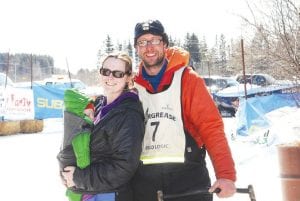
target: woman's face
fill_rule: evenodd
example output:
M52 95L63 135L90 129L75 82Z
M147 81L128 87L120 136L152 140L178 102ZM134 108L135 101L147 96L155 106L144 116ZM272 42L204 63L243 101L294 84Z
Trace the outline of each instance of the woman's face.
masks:
M102 68L100 71L100 82L103 87L105 95L108 96L118 97L123 91L126 85L129 81L129 77L127 73L126 75L125 68L125 62L119 59L115 58L108 58L108 59L104 61Z

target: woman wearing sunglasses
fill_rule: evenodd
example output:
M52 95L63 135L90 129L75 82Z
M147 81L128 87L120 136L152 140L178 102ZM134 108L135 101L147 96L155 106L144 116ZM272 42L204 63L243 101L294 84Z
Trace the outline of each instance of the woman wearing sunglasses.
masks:
M80 194L80 200L85 201L131 201L132 197L130 185L130 181L139 163L139 158L141 151L141 146L144 133L144 114L141 103L135 90L131 89L132 77L132 63L131 59L127 54L121 53L109 54L103 61L100 71L100 80L101 84L104 89L104 95L96 98L94 105L95 109L94 116L94 127L90 137L90 157L91 161L90 165L82 169L72 166L65 167L62 174L65 180L65 185L74 192ZM90 113L90 108L85 111Z

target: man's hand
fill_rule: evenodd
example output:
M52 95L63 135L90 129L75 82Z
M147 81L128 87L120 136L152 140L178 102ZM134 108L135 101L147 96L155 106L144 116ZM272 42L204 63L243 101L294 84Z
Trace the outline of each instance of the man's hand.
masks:
M235 183L231 180L227 179L218 179L211 187L209 190L209 192L214 192L218 187L221 190L219 194L218 192L217 195L219 198L225 198L233 196L236 191Z

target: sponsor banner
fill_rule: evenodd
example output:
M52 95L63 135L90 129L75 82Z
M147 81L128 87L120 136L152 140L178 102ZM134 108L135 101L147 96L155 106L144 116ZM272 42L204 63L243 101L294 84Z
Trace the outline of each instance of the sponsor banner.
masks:
M3 101L5 100L4 95L4 88L0 86L0 121L4 119L5 108L4 105L5 102Z
M33 86L34 99L35 111L35 117L36 119L57 118L62 118L63 116L63 111L64 105L63 101L64 93L65 88L61 88L50 86Z
M5 100L4 95L4 88L0 86L0 121L3 121L4 119L5 108L4 105L5 102L3 101Z
M2 120L17 120L34 119L34 104L33 91L30 89L13 88L9 87L10 88L1 88L0 93L0 115Z

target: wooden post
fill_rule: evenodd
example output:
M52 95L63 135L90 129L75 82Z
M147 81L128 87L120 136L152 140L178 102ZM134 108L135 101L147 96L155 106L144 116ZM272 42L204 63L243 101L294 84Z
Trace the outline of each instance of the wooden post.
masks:
M10 61L10 55L8 51L8 59L6 71L5 84L5 89L7 85L7 79L9 71Z
M242 61L243 73L244 85L244 89L245 99L247 99L247 90L246 83L247 85L246 81L245 68L244 52L244 46L243 39L241 39L241 43L242 57Z
M30 59L30 63L31 75L31 88L32 90L33 82L33 61L32 57L33 57L31 53Z

